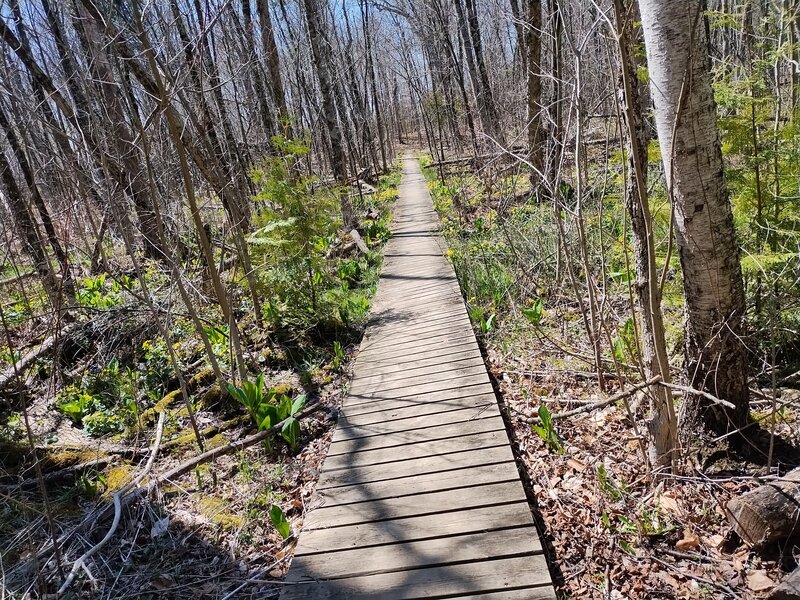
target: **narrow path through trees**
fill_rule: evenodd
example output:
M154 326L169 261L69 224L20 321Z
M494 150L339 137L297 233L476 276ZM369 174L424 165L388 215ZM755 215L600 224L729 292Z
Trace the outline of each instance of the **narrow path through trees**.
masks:
M555 599L548 568L512 454L504 424L451 265L446 261L437 231L438 220L417 161L406 158L396 213L393 239L387 244L384 267L370 323L355 365L354 378L318 484L317 506L307 517L281 599L350 599L481 598L485 600Z

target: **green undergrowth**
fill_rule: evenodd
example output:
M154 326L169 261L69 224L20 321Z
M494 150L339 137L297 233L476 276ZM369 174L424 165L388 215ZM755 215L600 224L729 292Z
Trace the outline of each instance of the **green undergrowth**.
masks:
M249 380L264 376L263 387L269 398L256 425L265 427L267 404L276 406L272 424L300 411L299 397L333 382L346 364L349 348L360 339L380 273L383 246L390 236L390 223L402 172L399 163L362 191L338 189L300 171L299 166L309 151L308 141L277 138L273 141L277 152L251 173L257 193L253 198L253 232L247 240L263 305L262 325L257 324L244 277L232 277L226 281L238 324ZM139 282L134 276L103 273L77 279L75 313L81 321L93 322L94 339L80 338L78 347L61 357L64 371L82 365L49 400L49 407L66 423L90 437L109 437L122 442L148 434L162 413L166 414L164 441L186 437L191 430L187 409L172 360L173 353L183 374L193 412L204 411L218 423L232 423L244 408L221 382L215 382L210 361L195 322L174 297L159 297L169 341L160 335L151 318L142 315ZM230 328L217 304L198 302L194 308L226 381L237 381ZM27 291L10 289L4 315L13 327L16 308L22 328L45 296L33 285ZM348 232L342 229L339 198L348 192L367 253L360 252ZM144 277L153 294L170 287L170 274L158 262L142 259ZM0 415L0 440L17 443L25 433L19 413L8 409ZM0 366L7 366L20 357L20 351L0 345ZM300 443L299 427L291 423L282 437L292 447ZM44 360L38 372L46 378L52 369ZM215 261L225 262L223 250L215 245ZM46 442L58 442L58 434L48 433ZM122 249L108 247L111 254ZM116 258L125 265L125 255Z
M559 185L560 210L556 213L552 202L539 193L519 193L527 187L527 173L476 175L470 172L444 176L431 168L423 168L448 246L447 254L454 267L476 331L498 339L513 335L530 335L536 328L549 337L577 340L586 335L577 306L570 271L586 303L585 264L580 255L581 241L577 226L577 201L570 172ZM746 83L718 82L715 88L722 107L723 148L736 228L742 248L741 262L746 290L752 361L759 369L769 358L772 343L779 362L788 361L795 371L800 340L800 302L795 285L800 263L796 249L800 243L800 139L796 121L774 123L774 101L750 98ZM603 357L618 364L636 365L638 353L630 301L635 295L630 223L623 205L625 155L613 150L607 159L589 160L584 177L582 210L588 263L599 295L604 299ZM649 147L649 191L659 277L663 284L663 305L668 351L675 365L682 360L683 283L677 247L671 242L671 210L661 171L659 146L654 140ZM753 151L752 118L763 142ZM563 224L564 238L559 248L557 218Z

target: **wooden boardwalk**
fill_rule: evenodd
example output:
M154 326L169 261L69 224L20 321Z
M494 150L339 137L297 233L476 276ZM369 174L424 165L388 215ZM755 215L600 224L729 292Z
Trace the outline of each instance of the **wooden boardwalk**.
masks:
M317 507L307 515L281 600L401 600L424 599L539 600L555 598L547 566L496 401L451 265L443 256L442 243L436 234L438 220L417 161L406 159L393 229L369 326L355 364L354 378L318 484Z

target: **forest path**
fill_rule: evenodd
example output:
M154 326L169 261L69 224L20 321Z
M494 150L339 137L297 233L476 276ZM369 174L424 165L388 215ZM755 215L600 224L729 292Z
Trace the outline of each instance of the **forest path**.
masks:
M437 233L439 222L417 159L406 159L395 212L393 235L386 248L384 265L368 328L355 363L354 377L320 477L314 510L308 512L281 600L420 599L542 600L555 598L548 568L517 470L499 408L462 299L455 273L443 254L443 244Z

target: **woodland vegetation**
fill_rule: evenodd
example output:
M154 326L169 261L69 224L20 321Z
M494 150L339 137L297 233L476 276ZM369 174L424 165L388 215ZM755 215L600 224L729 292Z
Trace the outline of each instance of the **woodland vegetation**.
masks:
M9 0L0 7L0 583L1 597L172 598L276 597L327 445L376 286L400 180L399 157L414 152L422 162L463 295L495 382L519 464L532 494L558 591L565 598L798 598L796 579L800 395L800 7L790 0L216 0L105 1Z

